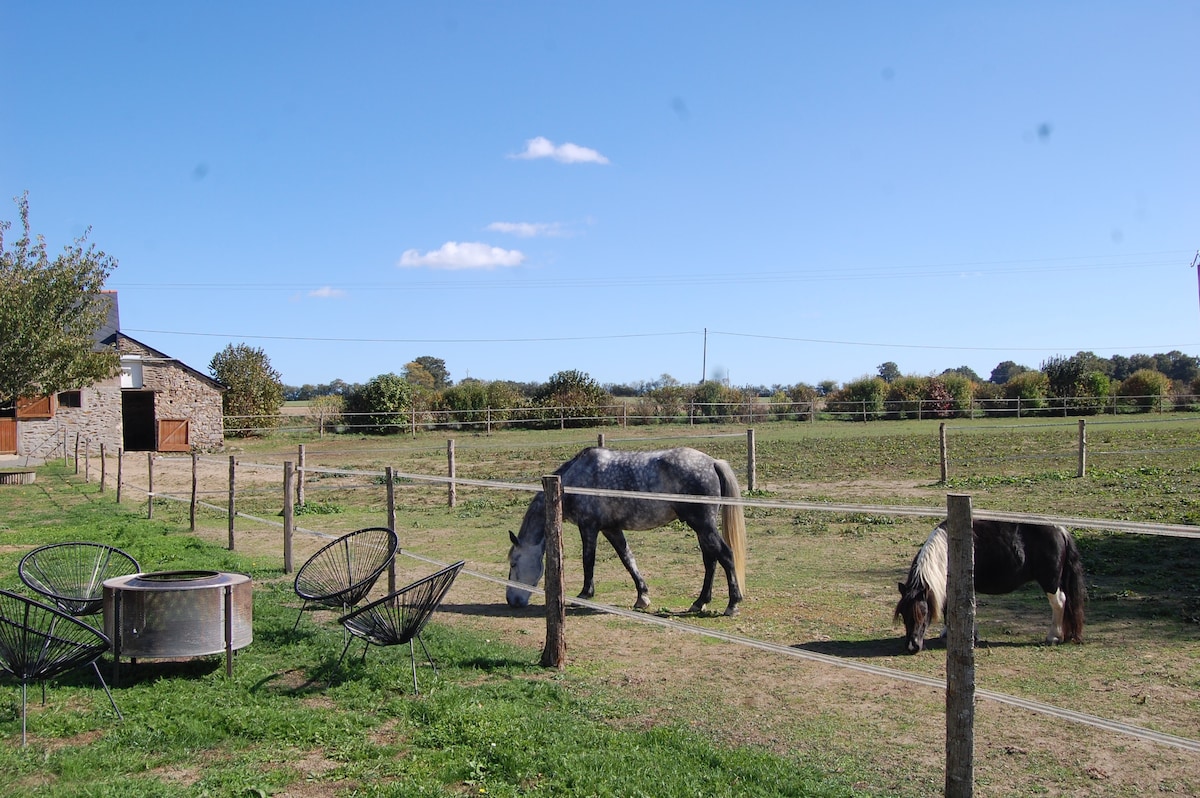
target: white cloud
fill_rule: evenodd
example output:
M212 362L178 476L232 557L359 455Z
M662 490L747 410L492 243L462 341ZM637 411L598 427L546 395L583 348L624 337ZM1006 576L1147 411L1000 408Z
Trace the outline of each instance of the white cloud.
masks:
M544 137L540 136L526 141L526 150L512 157L520 159L532 159L551 158L562 163L588 163L609 164L609 159L594 149L580 146L569 142L561 145L556 145Z
M397 265L404 268L415 268L426 267L434 269L454 270L465 269L491 269L499 266L508 267L520 265L525 259L525 255L518 250L508 250L477 242L460 243L456 242L447 242L440 249L422 253L414 249L406 250Z
M323 287L313 290L308 293L308 297L321 298L338 298L346 296L346 292L341 289L334 288L330 286L323 286Z
M509 234L524 238L529 238L543 236L562 236L567 234L560 223L498 222L493 222L487 226L487 230L497 232Z

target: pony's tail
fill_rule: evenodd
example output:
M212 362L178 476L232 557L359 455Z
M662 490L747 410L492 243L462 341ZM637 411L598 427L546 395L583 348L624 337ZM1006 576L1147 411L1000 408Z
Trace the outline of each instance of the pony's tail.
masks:
M1084 609L1087 599L1085 575L1079 550L1073 535L1064 529L1066 541L1066 553L1061 580L1061 586L1066 597L1063 616L1063 636L1065 641L1083 642Z
M721 509L721 536L732 551L737 581L744 597L746 593L745 568L747 547L744 514L742 504L722 504ZM732 468L725 460L715 460L715 466L721 484L722 496L730 498L740 498L741 493L737 478Z

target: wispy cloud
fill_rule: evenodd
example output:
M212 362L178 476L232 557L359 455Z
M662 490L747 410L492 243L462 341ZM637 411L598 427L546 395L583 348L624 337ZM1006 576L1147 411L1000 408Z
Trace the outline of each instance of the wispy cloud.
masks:
M526 147L524 151L511 157L521 159L535 159L550 158L561 163L586 163L609 164L609 159L596 150L571 143L557 145L546 138L540 136L526 141Z
M513 235L524 238L564 236L568 235L562 224L557 222L549 223L511 222L493 222L487 226L486 230Z
M439 249L423 253L415 249L406 250L402 255L398 266L404 268L426 268L446 270L477 269L490 269L498 267L510 267L520 265L525 259L525 255L518 250L508 250L477 242L460 243L456 242L447 242Z
M346 291L329 286L323 286L323 287L313 290L308 293L308 297L319 298L340 298L346 296Z

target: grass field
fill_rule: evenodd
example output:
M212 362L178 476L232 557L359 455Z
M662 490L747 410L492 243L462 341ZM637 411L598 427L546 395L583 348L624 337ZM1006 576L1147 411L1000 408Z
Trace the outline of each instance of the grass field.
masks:
M556 701L579 704L609 731L683 735L689 741L774 762L836 794L924 795L941 790L941 692L574 609L568 622L568 669L559 675L534 668L543 628L538 606L520 614L507 610L500 585L464 574L437 623L445 676L427 698L412 700L390 683L386 711L372 714L370 735L418 707L430 705L443 692L496 686L562 690ZM1176 524L1195 522L1200 428L1195 422L1089 425L1089 475L1075 478L1077 429L1070 423L950 428L951 484L939 485L937 423L903 422L860 425L772 425L756 430L758 498L844 504L944 506L947 491L970 494L975 508ZM1036 587L1007 597L979 597L978 684L983 688L1189 738L1200 734L1200 552L1197 541L1078 529L1091 595L1085 645L1041 646L1050 611ZM654 617L907 673L938 677L945 667L940 649L906 657L891 617L896 584L934 521L875 513L747 508L750 542L748 599L739 618L675 616L690 604L700 583L700 561L693 534L679 525L629 536L651 588ZM1200 756L981 701L977 731L977 795L1197 793L1200 789ZM384 466L409 474L445 474L446 439L394 437L229 441L239 465L239 511L276 521L282 501L278 466L304 442L309 473L300 526L331 534L380 523L385 511ZM280 572L280 529L239 520L237 554L224 553L225 518L202 511L197 545L174 546L187 524L187 505L159 499L154 512L162 531L135 542L146 570L236 558L236 568L256 576L256 642L238 657L238 682L256 656L268 658L257 678L299 701L336 702L329 666L341 647L337 631L313 625L311 649L289 649L295 603ZM464 557L472 574L504 577L508 530L517 528L530 493L459 485L457 507L447 507L445 485L403 480L397 488L397 529L405 552L444 562ZM593 431L462 435L455 442L458 477L530 485L595 438ZM9 561L34 542L82 533L57 517L73 495L78 507L109 504L94 485L52 470L35 485L0 494L0 522ZM606 430L608 445L643 448L687 443L745 468L745 434L699 438L723 427L649 431L672 439L632 441L633 431ZM262 789L282 795L407 794L394 778L368 788L359 777L329 778L330 767L301 786L281 775ZM628 608L634 592L616 558L602 548L597 570L597 600ZM407 668L406 658L384 651L337 689L375 689ZM498 770L473 752L490 777L489 794L560 794L522 772ZM189 489L190 460L156 465L156 490ZM298 744L277 765L281 774L298 758L327 761L329 742ZM220 457L205 465L208 499L223 506ZM97 702L83 713L91 733L104 740L114 734ZM567 534L567 587L579 589L578 537ZM723 792L708 784L698 794L821 794L749 787ZM399 580L429 572L428 563L402 555ZM460 773L437 788L471 793L479 780ZM637 788L572 787L567 794L637 794ZM44 520L13 506L15 496L35 496ZM299 535L296 562L324 539ZM201 794L194 775L174 794ZM179 755L196 771L205 754ZM370 676L380 659L389 663L388 676ZM604 746L628 757L625 739Z

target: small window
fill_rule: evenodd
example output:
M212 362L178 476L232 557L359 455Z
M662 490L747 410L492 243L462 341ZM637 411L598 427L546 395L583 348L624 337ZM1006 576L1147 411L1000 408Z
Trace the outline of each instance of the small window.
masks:
M82 408L82 394L78 389L73 391L68 391L60 392L57 397L58 406L65 408Z
M123 357L121 363L120 387L127 389L139 389L143 388L143 384L142 363L140 357Z

